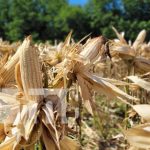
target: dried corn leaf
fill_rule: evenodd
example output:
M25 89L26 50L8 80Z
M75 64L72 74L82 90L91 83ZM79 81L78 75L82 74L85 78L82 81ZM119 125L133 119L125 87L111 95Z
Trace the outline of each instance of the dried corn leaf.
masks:
M115 86L109 82L104 78L98 77L90 73L84 73L86 79L88 77L87 81L88 79L92 84L94 89L98 92L100 92L100 91L112 98L115 97L116 97L122 100L123 99L129 100L133 100L137 101L138 99L127 94Z
M142 150L134 146L131 146L127 149L130 150Z
M13 124L15 121L17 114L20 110L20 108L18 104L17 106L13 106L8 109L5 110L5 114L7 114L4 119L4 129L6 134L7 132L7 135L11 136L12 135L12 131L11 131L13 127ZM1 121L3 122L3 118Z
M17 113L16 118L13 124L16 126L17 126L17 130L13 130L15 131L13 134L15 134L15 132L17 132L18 136L20 133L20 136L23 136L25 140L28 140L32 131L33 128L37 120L36 120L38 115L37 112L38 114L37 106L38 108L38 104L36 103L32 104L34 103L29 103L29 105L24 105L20 107L20 112L18 112L18 115Z
M15 146L17 142L16 141L16 136L14 136L10 138L7 138L4 142L0 144L0 150L15 150Z
M141 87L146 90L149 91L150 91L150 82L148 82L136 76L128 76L127 78L136 84L140 87Z
M3 141L6 136L4 129L4 124L2 123L0 123L0 141L1 143L2 139Z
M118 38L123 44L127 44L127 43L123 36L117 31L115 27L112 27L112 28L116 34Z
M19 101L16 100L16 96L11 95L4 93L0 92L0 104L3 105L15 105L20 104Z
M92 93L91 88L93 88L89 86L91 86L86 80L85 81L83 77L78 74L77 75L77 79L81 90L81 94L83 98L84 102L84 105L86 109L87 109L89 113L93 115L93 111L91 106L90 101L92 99L92 95L91 91Z
M118 80L111 78L113 79L109 78L103 78L103 80L104 80L113 84L113 85L120 86L127 86L125 85L131 86L131 84L123 81Z
M15 49L10 45L6 45L2 44L4 45L0 44L0 52L4 53L8 53L9 51L9 53Z
M135 52L134 49L130 49L132 48L128 45L125 45L121 43L115 43L110 47L111 51L111 55L113 56L118 55L123 59L131 59L135 56Z
M42 137L46 150L58 150L58 149L49 135L49 133L48 129L44 126L43 127Z
M136 70L141 73L146 73L150 71L150 60L147 60L141 57L137 57L134 59L134 63L135 69Z
M34 126L37 121L38 111L38 104L36 103L34 104L30 104L32 105L28 107L28 111L27 116L28 117L24 124L25 134L24 138L27 140L28 140L32 131Z
M18 91L23 93L23 88L21 78L20 64L19 62L17 65L16 63L15 70L15 76L16 82L18 86Z
M132 108L144 119L148 121L150 121L150 105L146 104L141 104L137 105L133 105Z
M28 139L27 143L24 144L24 140L23 142L21 141L20 140L20 144L23 148L24 146L26 150L33 150L35 147L35 142L36 144L38 140L39 142L42 132L42 126L40 122L37 122L34 126L34 127L30 136L29 141Z
M66 38L64 44L64 46L69 46L70 44L72 33L72 31L70 31L70 32Z
M43 110L42 120L43 124L47 130L49 137L52 137L49 139L51 139L57 148L58 149L60 149L59 143L59 139L57 131L55 126L54 117L53 110L53 106L51 101L50 101L46 103L44 107L43 105L42 111Z
M80 148L79 144L77 143L78 142L70 138L65 136L60 142L60 144L61 150L79 150Z
M126 131L124 131L125 136L126 136L129 143L134 146L138 148L142 148L147 149L145 148L150 148L150 124L146 124L148 125L140 125L136 127L134 127Z

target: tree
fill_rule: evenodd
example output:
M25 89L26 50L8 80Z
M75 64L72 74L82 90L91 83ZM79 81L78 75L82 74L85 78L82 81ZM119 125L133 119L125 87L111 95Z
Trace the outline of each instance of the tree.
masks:
M97 0L90 0L87 6L86 5L86 10L90 21L90 25L91 29L92 30L94 35L102 34L107 37L110 38L114 38L115 35L111 28L113 26L114 26L120 31L125 31L126 35L126 38L129 39L133 40L137 37L136 36L140 30L145 29L148 31L147 37L150 38L149 32L150 32L149 20L150 16L150 10L149 12L150 4L150 0L137 0L133 1L127 0L105 0L101 1Z
M75 31L73 32L75 39L80 39L84 37L86 35L90 33L89 21L87 17L86 18L86 13L81 7L77 6L66 6L66 8L62 9L58 16L54 19L56 19L55 22L55 27L57 27L57 29L60 33L60 29L63 33L65 37L66 35L71 30ZM58 35L60 35L59 32Z
M78 40L90 33L92 33L92 36L98 36L101 34L109 38L113 38L116 37L111 27L114 26L120 31L126 31L126 38L129 39L134 40L136 36L140 30L144 29L148 30L148 38L150 38L150 20L149 22L150 14L149 10L150 6L150 0L136 0L132 1L128 0L90 0L84 7L76 6L70 6L67 0L0 0L0 8L1 12L0 17L0 36L7 40L14 41L23 39L27 35L31 34L34 40L40 40L44 41L46 40L50 40L54 41L55 39L60 40L64 39L71 29L74 31L74 37Z
M90 0L86 7L87 12L88 16L88 17L90 21L91 30L92 30L94 35L98 35L102 34L107 37L111 38L115 36L111 28L112 26L116 26L118 20L121 15L121 12L119 7L115 6L115 5L114 1L110 0L105 0L101 1L95 0Z
M9 11L9 1L4 0L0 0L0 11L1 9L0 18L0 37L3 37L4 39L5 35L5 30L6 32L5 26L8 22L9 18L8 14L9 15L8 9Z
M123 0L125 11L125 18L127 19L131 19L135 20L136 19L140 21L143 20L148 21L150 18L150 0L136 0L132 1L128 0Z
M5 23L5 26L6 38L12 41L24 38L24 36L31 34L35 40L40 39L45 40L51 38L53 39L58 36L57 35L56 30L54 24L55 16L57 16L62 7L67 4L67 1L65 0L11 0L10 4L9 2L8 13L8 20L6 25Z

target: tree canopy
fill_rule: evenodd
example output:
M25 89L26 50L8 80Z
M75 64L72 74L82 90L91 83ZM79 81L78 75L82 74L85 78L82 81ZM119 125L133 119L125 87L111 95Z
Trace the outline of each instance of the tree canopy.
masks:
M114 26L120 31L125 31L127 39L131 38L132 41L141 29L146 29L148 32L148 39L150 39L150 0L133 0L135 1L127 0L102 0L104 1L96 0L89 0L87 4L83 7L79 6L69 5L68 0L0 0L0 11L1 9L0 18L0 36L6 40L14 41L22 39L26 36L30 34L32 35L34 40L53 40L55 39L62 40L70 30L73 30L75 39L80 39L90 33L92 33L92 36L96 36L102 34L108 38L112 38L115 36L112 30L112 26Z

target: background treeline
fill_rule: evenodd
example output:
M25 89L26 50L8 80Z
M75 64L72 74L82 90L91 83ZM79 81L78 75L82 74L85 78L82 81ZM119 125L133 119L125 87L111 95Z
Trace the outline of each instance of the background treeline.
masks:
M34 40L41 40L43 41L50 40L54 41L55 39L62 40L68 33L71 29L74 31L74 35L75 39L80 39L91 32L93 37L102 34L110 38L116 37L111 28L113 25L120 31L125 31L125 35L127 39L133 40L141 29L147 29L148 33L147 39L150 39L150 0L89 0L87 4L83 7L79 6L73 6L68 4L70 3L66 0L0 0L0 37L6 40L14 41L19 39L23 39L27 35L32 34Z

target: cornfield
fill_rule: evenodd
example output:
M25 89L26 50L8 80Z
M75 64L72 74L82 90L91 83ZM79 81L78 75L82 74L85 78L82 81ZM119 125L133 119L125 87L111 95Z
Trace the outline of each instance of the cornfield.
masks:
M109 150L121 150L125 149L134 150L150 149L150 74L150 43L145 43L146 31L142 30L138 35L134 42L126 41L124 37L124 33L119 33L113 26L113 30L118 38L110 40L103 36L92 38L88 35L76 43L72 38L72 32L69 33L64 42L53 45L46 43L33 43L31 36L26 37L23 42L10 43L1 39L0 44L0 84L1 88L0 95L0 142L0 150L46 150L77 150L84 149L88 150L92 149ZM121 109L122 106L124 110L122 116L117 118L114 112L117 109ZM112 126L115 131L111 130Z

